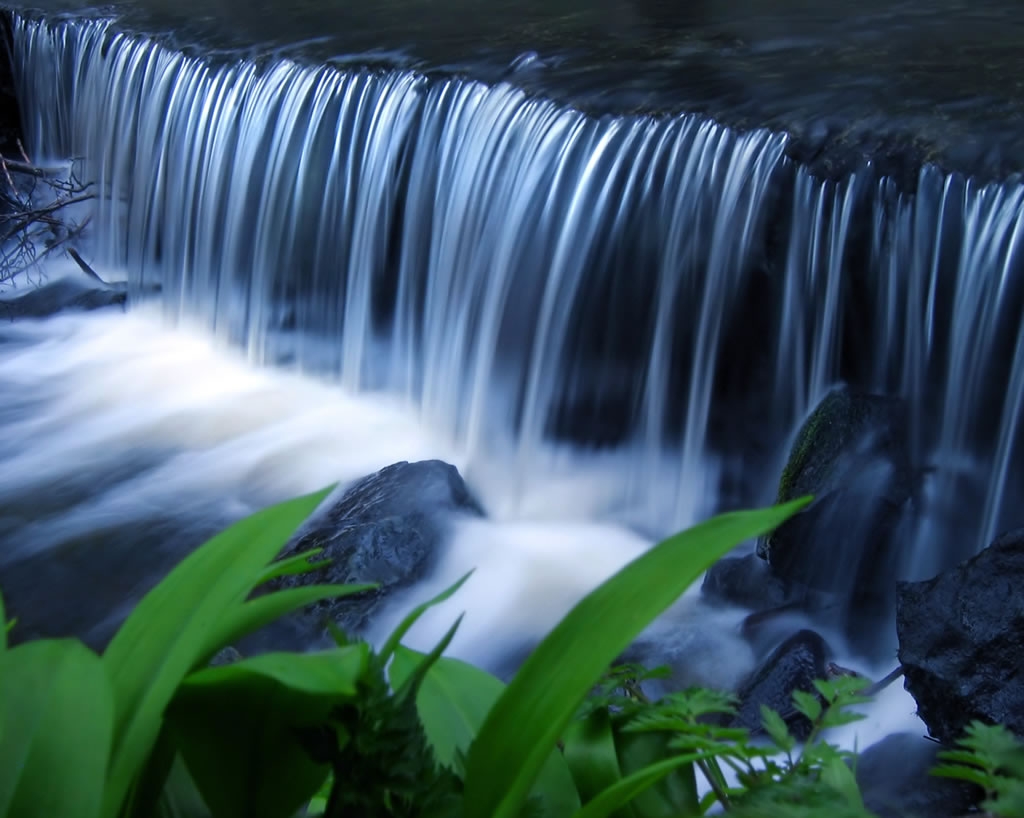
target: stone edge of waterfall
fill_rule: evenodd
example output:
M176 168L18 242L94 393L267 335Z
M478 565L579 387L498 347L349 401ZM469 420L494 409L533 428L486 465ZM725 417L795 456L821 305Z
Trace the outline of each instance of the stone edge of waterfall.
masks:
M340 73L362 70L402 73L433 82L457 78L487 86L508 85L567 109L574 109L591 118L625 117L652 118L694 116L737 132L766 131L785 137L785 157L815 177L825 180L840 181L865 172L880 180L888 180L899 193L915 194L922 171L933 167L946 174L960 174L980 184L1011 181L1024 174L1024 152L1010 150L979 135L964 143L945 147L913 127L898 123L880 124L867 118L829 113L805 120L771 113L757 119L748 112L733 112L726 106L713 110L669 102L649 109L620 110L603 101L568 97L551 87L527 87L507 72L500 78L477 75L471 68L449 68L412 64L382 55L349 55L326 61L305 59L300 55L282 54L281 49L270 49L254 58L251 52L205 52L202 47L171 42L169 33L145 33L119 26L115 17L51 15L33 10L17 10L0 6L4 21L0 34L10 54L13 20L39 20L49 26L104 25L113 33L139 40L152 40L167 51L180 53L216 66L220 61L259 64L285 60L305 67L329 66Z

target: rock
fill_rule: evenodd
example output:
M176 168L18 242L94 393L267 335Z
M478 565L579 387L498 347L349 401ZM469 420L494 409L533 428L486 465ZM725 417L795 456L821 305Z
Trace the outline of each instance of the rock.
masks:
M783 502L809 494L816 496L813 504L758 543L757 553L770 564L773 574L786 581L803 584L810 588L858 598L877 597L890 598L901 559L901 528L912 505L916 478L909 453L905 406L900 399L857 393L842 387L825 397L801 427L779 482L778 501Z
M792 601L792 592L787 583L772 573L762 558L753 553L742 557L727 557L719 560L707 571L701 587L702 594L711 601L737 605L759 611L781 607Z
M124 305L127 298L126 287L117 285L105 286L98 282L89 282L76 278L62 278L14 296L0 299L0 319L10 320L43 318L71 309L87 311Z
M328 618L349 634L360 634L389 595L428 575L438 559L455 515L483 516L483 510L474 499L454 466L434 460L413 463L403 462L391 465L344 490L325 512L315 515L280 554L282 559L313 548L324 549L313 561L330 560L328 565L303 574L279 578L270 587L283 588L325 583L379 583L379 589L356 596L316 604L277 629L274 647L284 647L280 642L304 641L321 636Z
M953 743L972 720L1001 724L1024 738L1024 528L1003 535L976 556L928 581L899 583L897 607L898 656L905 669L905 686L917 702L918 712L932 736L946 743Z
M826 678L826 657L829 651L825 640L816 632L805 629L797 632L776 648L762 664L741 685L736 695L740 702L731 725L746 728L755 733L761 731L761 705L766 706L778 712L786 722L795 738L803 739L810 735L811 723L795 710L793 704L793 692L797 690L814 692L813 681Z
M856 759L855 774L867 809L881 818L951 818L966 814L978 803L982 794L979 788L965 782L934 776L929 773L938 763L937 754L943 747L912 733L897 733L889 736L868 748Z
M237 649L231 646L226 646L216 653L209 662L209 666L215 667L233 664L242 661L243 657Z

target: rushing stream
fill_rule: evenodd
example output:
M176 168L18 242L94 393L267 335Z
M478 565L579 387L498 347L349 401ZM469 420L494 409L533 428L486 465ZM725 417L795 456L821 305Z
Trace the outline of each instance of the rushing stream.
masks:
M907 185L869 163L830 179L795 161L784 131L735 128L697 114L598 114L527 92L519 85L403 67L321 64L284 57L207 56L120 30L104 20L15 18L15 64L32 156L78 160L81 175L98 183L90 251L103 275L127 279L132 306L126 314L68 315L0 327L0 451L0 575L26 629L103 639L137 595L190 545L251 508L332 482L352 480L395 461L438 457L457 464L491 516L461 528L432 587L479 566L464 594L425 623L424 641L464 606L471 612L453 649L496 666L506 648L528 645L585 591L659 537L724 507L770 502L789 437L806 413L837 382L906 398L912 411L912 450L927 479L923 508L900 567L903 577L924 576L977 550L1017 517L1023 487L1013 473L1024 388L1023 186L1015 177L985 182L925 163ZM691 594L673 614L675 649L688 651L697 681L733 683L754 661L733 634L740 612L711 613ZM897 696L891 709L906 716L910 704Z

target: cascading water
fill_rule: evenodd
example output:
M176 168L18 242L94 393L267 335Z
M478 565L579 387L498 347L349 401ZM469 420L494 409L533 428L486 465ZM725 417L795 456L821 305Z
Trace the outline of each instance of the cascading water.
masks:
M79 452L113 487L72 514L23 524L0 518L0 534L28 551L75 544L106 520L156 506L158 487L170 484L203 509L219 491L235 504L205 515L219 521L274 497L359 475L401 457L440 456L460 465L504 527L482 522L460 537L439 583L489 558L494 578L480 594L518 577L524 593L546 595L529 630L535 637L557 609L644 545L634 534L592 527L594 517L661 535L719 506L769 502L788 433L835 382L906 397L912 411L912 448L927 477L924 514L902 573L922 575L985 544L1012 516L1021 488L1011 474L1024 387L1020 242L1024 217L1024 186L1014 179L984 184L928 165L908 191L866 165L851 176L821 179L787 157L788 137L764 130L739 132L697 116L592 116L507 86L396 70L310 66L283 59L219 61L189 55L98 21L51 22L16 16L13 34L26 129L36 157L77 157L97 188L93 251L111 269L124 269L138 301L159 285L163 310L174 322L211 332L258 364L278 365L340 383L342 390L289 380L278 391L204 346L184 363L170 339L139 320L104 329L86 320L53 321L57 340L34 328L15 335L0 380L26 390L28 402L85 406L99 435ZM110 360L151 389L162 410L150 412L144 387L131 384L123 404L107 404L95 383L111 384L101 361ZM129 501L115 439L136 415L132 441L154 437L138 454ZM172 384L198 382L199 395L162 391L131 348L134 332ZM76 349L76 365L29 389L30 377L53 350ZM556 534L522 521L558 515L587 519L585 527ZM0 481L0 497L14 507L40 487ZM593 562L571 588L563 581L578 550ZM21 430L61 430L71 417L62 410ZM84 475L68 475L43 472L77 499ZM497 624L477 621L467 640L490 645ZM42 455L15 445L12 454L27 473ZM490 537L502 547L485 558L468 543ZM253 395L268 405L254 412L226 408ZM0 558L9 576L26 554L16 549ZM292 458L302 461L302 476L272 468ZM323 414L300 408L304 399L323 403ZM341 449L363 448L366 456L335 456ZM367 413L366 399L392 402ZM565 457L586 469L560 470ZM322 434L298 426L325 423Z
M97 224L100 252L128 270L136 290L157 283L172 314L197 316L259 363L294 360L301 368L335 376L351 391L387 390L399 393L468 450L510 440L521 476L547 438L629 447L632 496L648 498L646 525L663 532L713 505L720 488L707 464L718 458L748 466L777 444L830 385L841 379L865 389L903 394L914 408L914 445L923 466L935 469L930 495L940 508L962 494L964 469L984 500L962 509L972 536L956 533L958 556L987 541L1003 521L1020 404L1020 257L1024 188L1014 180L984 185L925 166L910 193L865 169L839 181L817 179L785 158L786 137L762 131L740 133L693 116L594 118L503 86L410 73L303 66L290 61L214 63L113 31L105 22L48 23L20 18L14 27L28 125L37 155L81 156L102 193ZM667 451L677 451L680 490L664 492L664 472L650 465ZM760 473L741 490L742 501L769 499ZM696 474L711 476L705 493L693 489Z

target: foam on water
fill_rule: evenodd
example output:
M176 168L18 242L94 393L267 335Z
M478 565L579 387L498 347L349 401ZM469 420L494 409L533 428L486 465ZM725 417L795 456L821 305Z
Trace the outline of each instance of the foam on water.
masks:
M189 326L170 326L159 309L145 306L126 313L65 314L50 319L5 325L0 332L0 390L11 397L0 417L5 464L0 480L4 548L0 563L6 572L39 556L58 563L67 544L114 525L141 533L154 524L166 540L180 534L187 543L198 517L208 531L267 503L338 481L351 481L398 460L440 457L459 466L492 516L460 523L434 574L392 602L370 635L378 640L413 603L431 597L471 568L476 572L458 595L429 613L409 636L409 644L422 649L434 644L460 613L467 613L449 652L504 674L587 592L651 544L607 512L622 491L623 473L611 455L551 449L549 467L517 481L506 463L470 456L424 425L410 407L384 394L350 395L336 385L288 371L255 368L234 350ZM645 634L651 661L672 661L676 683L734 685L754 666L754 653L737 632L744 610L716 610L703 605L695 587ZM846 731L843 742L862 744L906 721L913 703L888 692L863 723ZM114 627L152 576L147 574L122 592L111 609L97 613L91 630L98 635ZM76 605L73 576L64 595L44 586L34 589L38 606ZM99 547L92 556L102 572L116 571ZM156 566L181 556L173 542L163 562L152 554ZM28 510L36 500L53 510L35 514Z

